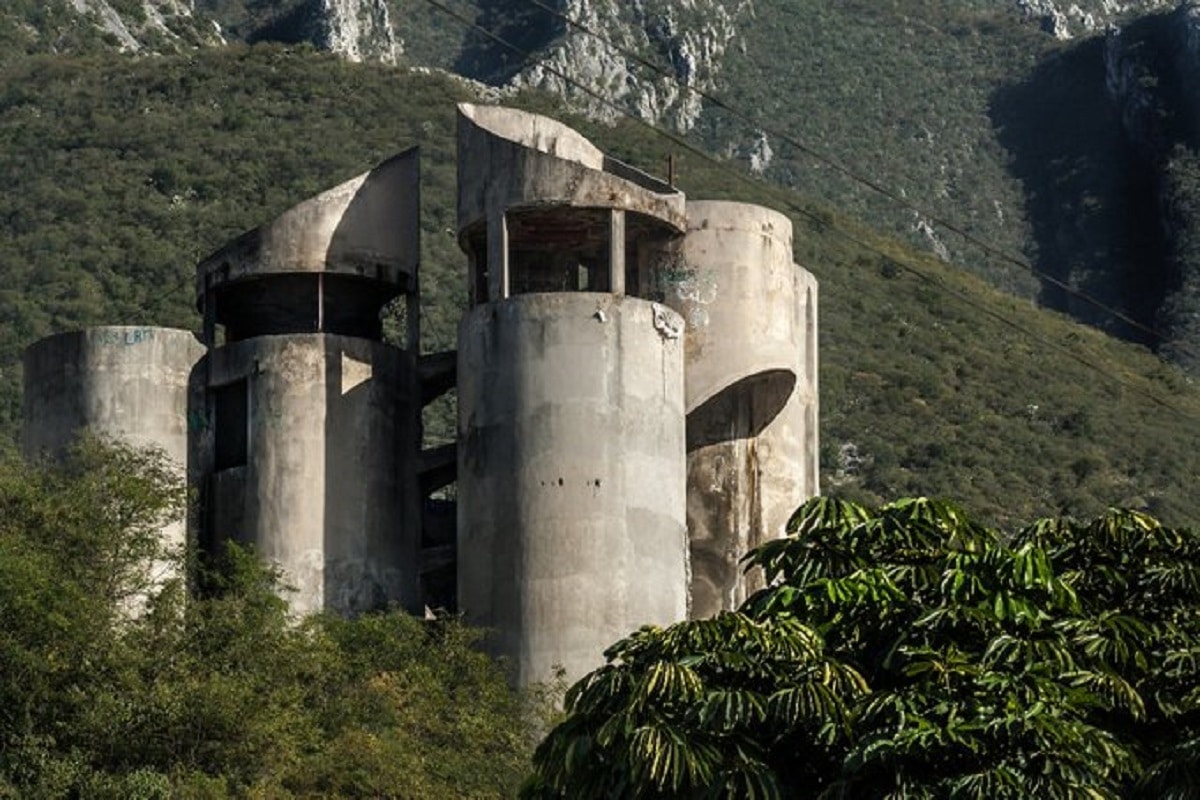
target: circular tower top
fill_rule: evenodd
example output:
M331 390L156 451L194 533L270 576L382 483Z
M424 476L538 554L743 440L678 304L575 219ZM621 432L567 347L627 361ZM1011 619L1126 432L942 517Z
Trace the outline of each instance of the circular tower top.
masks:
M419 165L417 148L412 148L360 175L296 205L267 224L239 236L200 262L197 268L197 305L214 322L225 326L233 339L266 333L318 331L374 336L380 307L397 295L416 293L419 258Z

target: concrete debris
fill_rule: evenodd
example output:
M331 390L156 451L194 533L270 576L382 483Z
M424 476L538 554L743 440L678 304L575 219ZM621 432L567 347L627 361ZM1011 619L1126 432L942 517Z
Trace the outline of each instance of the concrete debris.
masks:
M683 326L682 319L679 315L663 306L656 303L653 306L653 325L665 339L679 339L683 334Z

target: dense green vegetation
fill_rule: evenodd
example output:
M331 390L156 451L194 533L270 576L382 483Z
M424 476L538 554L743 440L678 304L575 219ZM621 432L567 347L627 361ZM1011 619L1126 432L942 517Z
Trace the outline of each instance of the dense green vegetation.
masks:
M525 789L528 798L582 797L909 798L1187 798L1200 789L1200 534L1164 527L1148 515L1113 510L1088 523L1049 518L1009 535L983 526L949 503L921 499L897 501L877 509L817 498L799 509L788 526L792 536L760 547L748 561L764 569L769 585L732 614L639 631L608 649L608 662L567 692L567 717L537 750L535 777Z
M304 49L258 46L143 59L114 56L27 59L0 70L0 171L9 189L0 199L0 266L0 425L9 443L19 424L19 351L40 336L81 325L115 323L198 326L192 295L193 264L229 238L327 186L338 183L412 144L423 147L423 339L426 350L451 349L464 292L464 261L455 244L453 101L469 97L469 89L451 78L346 62ZM871 502L904 494L954 495L995 520L1027 520L1050 512L1096 513L1113 503L1148 509L1173 524L1197 520L1191 489L1200 469L1200 398L1181 374L1144 352L1043 312L817 205L686 150L630 122L608 127L570 120L617 157L662 175L669 152L676 152L679 182L692 196L737 198L783 209L796 223L796 256L821 282L821 419L823 487ZM561 116L551 98L526 97L513 101ZM452 433L449 412L430 419L433 437Z
M156 531L161 522L181 516L185 499L177 477L160 456L85 442L61 468L0 462L0 798L157 798L286 797L509 798L526 772L537 703L529 706L509 689L501 668L474 648L476 634L452 621L426 623L399 612L368 615L351 621L325 617L289 621L276 576L247 554L232 548L193 575L194 596L185 601L184 575L183 553L167 551Z
M904 2L797 0L687 4L658 0L631 5L602 0L589 7L565 9L633 55L613 77L597 62L579 63L577 80L628 110L652 108L674 92L673 79L698 82L733 105L707 102L691 138L712 152L731 153L745 162L765 141L772 155L765 177L826 201L924 249L943 254L1002 288L1129 340L1147 344L1187 370L1200 368L1200 339L1188 310L1198 302L1180 239L1187 238L1186 197L1172 145L1200 152L1189 86L1197 73L1185 11L1148 14L1150 1L1071 3L1077 41L1059 42L1010 0L911 0ZM226 42L327 43L334 9L312 0L199 0L190 16L161 0L161 19L132 0L107 0L129 30L119 42L99 15L71 11L67 0L15 1L0 16L0 63L32 52L81 54L128 46L131 35L143 52L178 53ZM401 64L443 68L493 83L504 83L571 35L586 53L604 49L539 0L439 0L439 4L386 1ZM383 35L368 24L357 44L366 57L382 52ZM1107 21L1121 22L1120 47L1102 29ZM604 103L572 89L574 100L608 111ZM1078 17L1085 11L1099 15L1089 34ZM611 81L627 68L634 83ZM683 43L702 30L711 41ZM709 45L727 49L705 61Z
M745 26L744 54L728 60L719 95L728 94L736 109L752 112L758 124L801 141L860 176L903 196L905 202L944 218L1011 253L1021 255L1030 237L1021 187L1008 172L1008 156L987 113L993 92L1010 82L1019 81L1056 46L1051 38L1018 20L1014 9L952 0L919 0L903 3L769 0L755 4L755 22ZM766 175L803 192L824 197L841 209L894 232L910 232L912 242L921 242L912 212L801 152L776 136L769 138L776 155ZM935 232L957 262L1008 290L1027 296L1037 293L1038 283L1030 274L970 247L967 243L935 225ZM709 139L749 142L754 127L716 108L705 116Z

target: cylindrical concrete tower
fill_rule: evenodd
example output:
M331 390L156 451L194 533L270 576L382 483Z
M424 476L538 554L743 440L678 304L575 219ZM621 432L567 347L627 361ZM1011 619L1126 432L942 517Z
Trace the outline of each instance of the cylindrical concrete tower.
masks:
M574 679L601 663L603 649L645 623L668 624L686 615L685 483L682 345L674 312L634 298L589 293L524 295L474 308L460 326L458 395L462 457L459 472L459 604L470 618L495 630L496 651L511 658L519 684L548 679L558 664Z
M198 448L205 476L204 499L208 547L228 538L251 544L259 554L281 567L295 614L323 610L354 613L396 605L419 610L420 509L417 482L420 397L417 372L418 164L415 149L293 208L267 225L243 235L198 265L198 299L211 339L223 327L224 344L212 350L199 374L210 432ZM405 350L381 343L380 308L400 294L407 297L408 335Z
M23 450L27 457L58 454L83 432L119 439L134 445L158 447L181 466L187 465L188 409L188 387L190 372L206 351L194 334L188 331L154 327L107 326L54 335L34 343L24 353L24 413Z
M788 516L804 500L817 493L816 368L816 281L792 260L792 225L785 216L764 207L723 201L693 201L688 204L688 231L683 248L683 268L663 276L664 300L686 318L686 373L688 421L688 518L692 563L692 616L703 617L734 608L762 584L760 575L744 575L740 560L752 547L783 535Z
M83 432L111 438L139 447L154 447L166 454L177 469L181 482L186 478L188 461L189 409L189 376L205 350L192 332L167 328L111 326L60 334L37 341L24 353L24 414L23 449L27 458L59 455ZM161 533L168 547L182 547L187 539L184 519L168 524ZM155 580L170 576L163 567L153 566Z
M673 310L635 295L670 263L684 224L682 195L667 185L607 158L577 133L549 119L509 109L461 106L459 133L459 237L470 259L472 309L459 326L458 605L470 621L493 630L493 651L510 659L518 686L548 679L560 665L571 681L603 663L604 648L644 624L668 624L686 617L687 589L682 320Z
M305 613L328 609L346 613L383 608L391 604L416 606L416 538L405 534L406 515L414 507L415 461L411 454L416 434L409 411L417 403L412 355L379 342L331 334L317 333L254 337L214 350L209 368L215 438L210 524L214 534L249 544L285 569L287 582L297 591L289 597L294 612Z

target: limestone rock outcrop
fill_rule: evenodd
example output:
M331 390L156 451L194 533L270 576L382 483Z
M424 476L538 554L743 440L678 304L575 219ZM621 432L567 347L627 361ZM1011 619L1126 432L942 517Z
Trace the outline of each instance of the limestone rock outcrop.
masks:
M736 41L739 21L753 10L748 0L641 0L629 4L615 0L564 0L561 13L578 23L580 27L568 26L543 55L512 78L514 85L547 89L563 96L574 106L594 116L609 120L628 110L643 119L669 124L680 131L692 128L698 120L703 104L700 94L688 90L714 91L723 56ZM645 62L660 66L660 71L649 67Z
M1117 0L1081 0L1067 3L1062 0L1016 0L1016 7L1026 20L1035 21L1049 34L1060 40L1066 40L1100 31L1119 17L1131 13L1151 11L1169 6L1172 0L1130 0L1124 3Z

